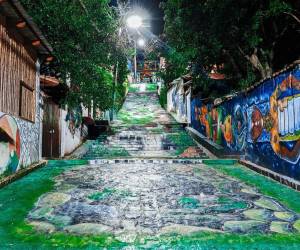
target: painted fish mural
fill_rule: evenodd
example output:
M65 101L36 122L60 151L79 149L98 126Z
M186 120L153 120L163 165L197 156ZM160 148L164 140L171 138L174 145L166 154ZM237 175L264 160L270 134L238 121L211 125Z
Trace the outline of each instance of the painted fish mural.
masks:
M289 70L263 82L249 92L239 94L231 99L224 102L217 106L213 106L213 102L209 103L204 103L197 98L193 99L191 104L192 110L192 127L216 143L223 146L226 149L244 154L249 160L296 179L300 181L300 64Z
M16 122L14 118L5 114L0 117L0 174L8 173L12 173L16 172L19 166L20 156L21 152L20 137L20 133Z

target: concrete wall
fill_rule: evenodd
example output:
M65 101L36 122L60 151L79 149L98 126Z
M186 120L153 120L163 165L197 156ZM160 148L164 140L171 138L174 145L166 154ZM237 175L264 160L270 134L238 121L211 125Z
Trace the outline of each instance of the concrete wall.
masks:
M216 143L222 146L229 151L235 151L244 154L245 158L281 174L300 180L300 65L295 65L284 72L271 79L267 79L254 88L243 93L238 94L216 106L211 103L204 103L199 99L193 99L191 105L191 118L192 127Z
M67 118L68 114L69 113L65 110L61 110L60 120L61 134L61 157L63 157L71 153L81 144L83 139L81 135L81 126L77 128L76 127L73 120Z
M39 73L39 63L37 63L36 88L35 87L36 95L36 113L35 122L30 122L0 111L0 174L9 174L14 173L20 169L28 166L39 161L41 158L41 111L39 103L40 98Z

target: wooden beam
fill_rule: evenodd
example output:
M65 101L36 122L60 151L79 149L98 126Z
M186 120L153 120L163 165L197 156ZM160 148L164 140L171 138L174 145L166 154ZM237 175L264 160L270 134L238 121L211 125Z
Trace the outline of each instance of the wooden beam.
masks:
M52 56L48 56L46 59L47 62L49 62L53 61L54 57Z
M27 24L26 23L25 21L21 21L17 23L16 26L17 28L21 29L25 28Z
M34 40L33 42L32 40L32 45L38 47L36 46L40 46L41 45L41 41L39 40Z

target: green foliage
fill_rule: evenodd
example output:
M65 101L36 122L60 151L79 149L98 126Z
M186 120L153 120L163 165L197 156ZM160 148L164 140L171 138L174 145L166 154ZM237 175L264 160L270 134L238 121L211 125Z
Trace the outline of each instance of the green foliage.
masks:
M117 112L118 111L121 109L126 98L126 94L128 89L128 84L129 83L125 82L122 84L117 84L116 88L114 108Z
M163 79L166 84L169 84L174 80L179 77L188 72L187 65L188 67L189 58L183 53L179 53L175 51L177 50L172 49L167 53L163 55L166 59L167 63L166 65L166 69L160 72L159 71L159 76Z
M54 55L56 59L56 63L51 66L57 72L61 73L61 80L66 82L68 78L71 79L72 86L66 101L70 108L76 108L81 102L86 107L90 107L92 100L95 107L103 111L112 108L113 104L114 89L113 84L114 80L111 73L113 68L118 68L118 74L114 75L118 80L121 86L126 79L127 69L125 51L121 50L116 44L117 29L118 25L118 18L109 4L110 0L88 0L68 1L46 0L21 0L26 9L40 28L54 49Z
M112 74L105 69L100 67L95 66L90 68L90 69L86 66L84 70L88 77L90 81L88 83L84 82L79 82L73 90L69 92L67 99L67 103L72 106L76 106L80 100L84 106L89 107L92 101L95 108L98 108L103 111L107 110L112 107L113 101L113 78Z
M166 86L164 85L163 85L160 90L159 100L161 107L166 108L167 102L167 94L168 90Z
M193 66L192 70L194 77L194 83L199 91L207 91L206 96L211 96L210 92L216 82L205 80L213 67L218 66L218 72L226 74L228 78L240 83L233 88L238 89L249 86L256 80L270 76L275 71L280 69L285 65L297 59L300 49L297 42L300 38L299 30L299 21L292 16L299 16L299 4L291 0L269 0L265 1L255 0L201 0L197 1L177 0L168 0L162 3L165 16L165 32L168 43L177 53L172 52L167 60L169 65L171 77L165 76L167 83L179 76L189 64ZM283 53L287 47L291 48L292 53ZM228 83L229 88L233 83ZM176 59L181 58L178 63Z

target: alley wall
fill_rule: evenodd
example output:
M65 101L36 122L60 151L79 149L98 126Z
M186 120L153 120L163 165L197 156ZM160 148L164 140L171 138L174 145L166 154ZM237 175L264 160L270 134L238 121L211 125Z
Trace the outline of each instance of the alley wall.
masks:
M268 168L273 171L300 180L300 65L296 64L285 71L278 74L272 78L265 80L248 90L237 94L229 98L218 105L214 105L213 102L204 102L198 98L191 99L191 125L192 127L215 143L223 146L227 151L241 153L248 160Z

